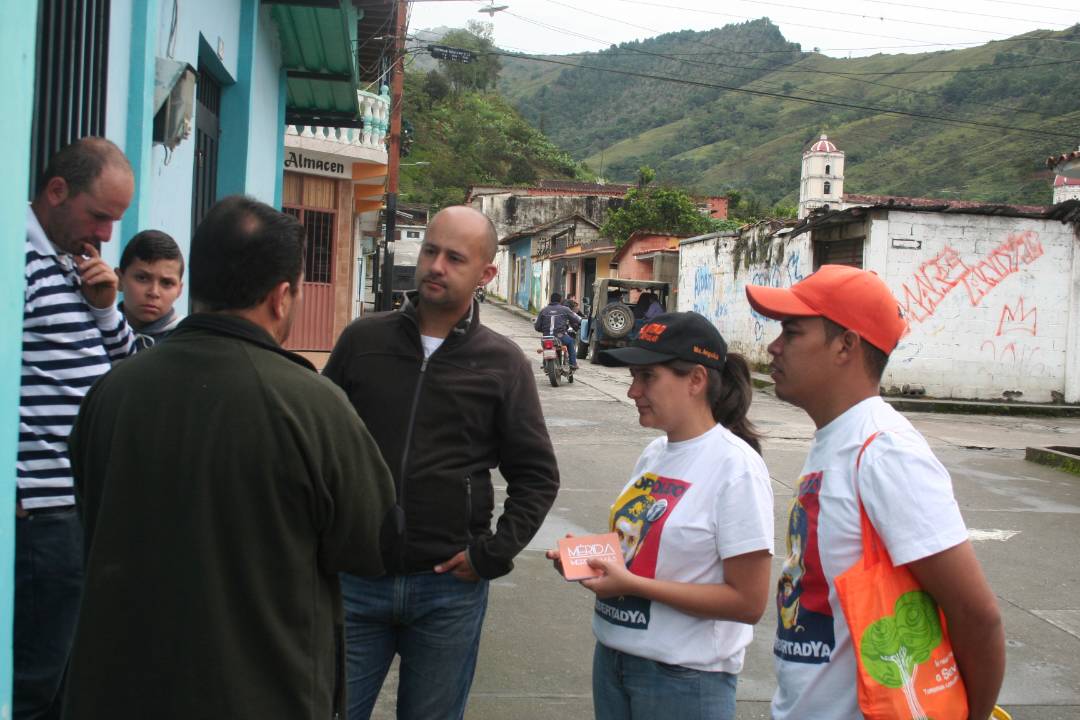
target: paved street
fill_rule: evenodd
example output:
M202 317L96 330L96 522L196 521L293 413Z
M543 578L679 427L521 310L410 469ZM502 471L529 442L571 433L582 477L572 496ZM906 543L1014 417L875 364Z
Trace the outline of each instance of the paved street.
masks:
M1025 445L1080 445L1080 419L908 414L953 475L956 492L979 557L1000 600L1006 626L1009 666L1000 702L1019 720L1062 720L1080 718L1080 602L1072 556L1080 540L1080 478L1023 460ZM542 555L566 532L602 531L609 504L630 473L640 450L657 433L638 427L636 411L624 395L630 381L626 370L601 368L585 361L573 384L552 388L536 362L536 380L562 473L562 490L542 530L517 561L514 573L493 583L475 683L466 717L473 720L561 718L567 720L591 718L592 595L575 584L563 582ZM813 427L803 413L758 390L750 416L766 434L765 453L776 497L777 552L782 555L787 506ZM771 640L776 618L771 608L759 624L739 686L739 719L766 718L773 685ZM528 321L488 302L481 310L483 322L518 342L531 360L540 342ZM395 682L392 675L384 689L375 717L392 718Z

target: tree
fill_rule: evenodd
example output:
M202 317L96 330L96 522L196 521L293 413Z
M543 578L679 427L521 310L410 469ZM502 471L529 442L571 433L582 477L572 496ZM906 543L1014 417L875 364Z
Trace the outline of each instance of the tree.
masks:
M423 86L423 90L430 99L431 103L430 107L444 99L450 92L451 87L449 82L445 76L436 70L432 70L426 74Z
M470 50L476 55L471 63L464 63L445 60L438 60L443 73L457 91L466 90L486 90L495 86L501 67L499 57L492 53L497 50L493 40L493 29L491 24L474 21L469 21L467 29L453 29L442 37L441 45Z
M882 617L864 630L861 639L861 655L865 669L872 678L886 687L902 689L914 719L926 718L915 691L915 680L919 665L929 660L932 652L941 642L943 636L936 603L926 591L916 590L901 595L894 604L894 615Z
M677 189L653 188L646 187L656 175L651 168L643 166L639 170L639 186L628 191L622 207L609 212L606 220L600 229L601 235L613 240L617 248L622 246L634 231L645 230L682 235L703 234L717 229L722 225L699 211L691 197L684 191Z

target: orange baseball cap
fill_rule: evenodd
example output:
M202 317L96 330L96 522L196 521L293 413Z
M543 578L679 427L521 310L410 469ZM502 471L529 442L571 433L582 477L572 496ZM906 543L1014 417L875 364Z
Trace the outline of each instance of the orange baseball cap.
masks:
M789 288L746 285L746 294L753 309L769 318L780 320L790 317L821 316L855 332L869 343L887 354L892 351L909 328L899 304L889 289L876 273L844 265L823 265L818 270Z

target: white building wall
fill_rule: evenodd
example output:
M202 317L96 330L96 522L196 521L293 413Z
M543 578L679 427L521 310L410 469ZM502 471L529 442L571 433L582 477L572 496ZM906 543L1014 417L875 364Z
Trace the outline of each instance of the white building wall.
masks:
M1030 402L1051 402L1058 393L1067 402L1080 402L1080 241L1073 226L1054 221L974 215L877 211L869 220L863 265L881 275L898 299L910 323L910 330L893 354L881 384L888 390L920 385L930 397L977 399L1013 398ZM719 328L732 350L743 354L753 363L768 363L767 345L779 333L779 324L753 312L744 296L746 283L786 287L812 272L813 261L808 232L791 239L768 241L767 252L757 251L746 268L747 243L743 243L741 267L733 268L736 240L730 236L688 241L680 246L679 311L692 310L703 314Z
M1080 184L1074 184L1072 185L1063 185L1054 187L1053 196L1053 204L1057 204L1069 200L1080 199Z
M884 277L903 307L911 330L894 352L883 385L921 384L929 396L994 399L1010 397L1026 401L1051 402L1052 392L1065 393L1069 328L1080 321L1071 305L1071 289L1075 284L1077 240L1072 226L1054 221L973 215L891 212L888 216L888 242ZM886 239L880 236L872 240L880 245ZM1072 366L1080 362L1080 357L1071 357Z
M768 364L769 358L765 347L779 334L780 324L753 311L746 298L744 287L748 284L788 287L812 272L812 260L807 233L792 239L774 239L766 243L765 252L753 252L747 264L748 246L740 254L739 268L734 268L736 236L726 235L684 242L680 247L679 264L678 311L693 311L703 315L717 326L732 351L744 355L751 363Z

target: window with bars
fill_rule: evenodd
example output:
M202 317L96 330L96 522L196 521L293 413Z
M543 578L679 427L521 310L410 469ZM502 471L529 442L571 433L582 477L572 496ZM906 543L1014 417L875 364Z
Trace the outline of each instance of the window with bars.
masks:
M284 207L283 211L297 218L305 228L305 271L304 282L330 284L332 280L332 256L335 213L295 207Z
M336 214L335 210L337 198L336 181L327 178L285 172L283 194L283 211L296 217L305 228L306 241L305 254L305 283L331 284L333 276L333 255Z
M217 191L216 186L219 150L219 130L221 86L200 62L196 88L195 127L195 154L193 172L192 227L193 233L217 200Z
M110 0L40 0L38 18L38 36L29 193L33 195L39 177L51 157L61 148L80 138L91 136L104 136L105 130L108 33Z
M814 270L818 269L821 265L830 264L846 265L862 269L863 261L863 254L864 238L854 238L841 240L813 242Z

